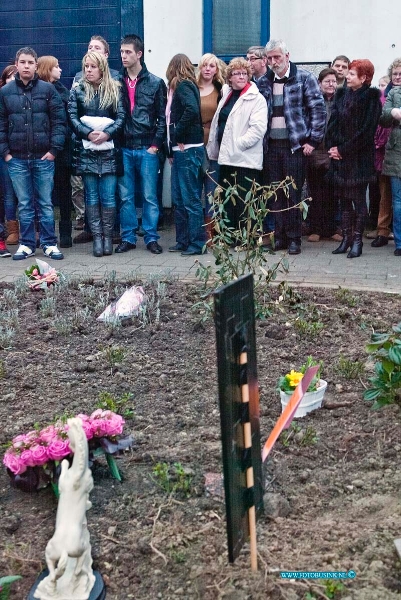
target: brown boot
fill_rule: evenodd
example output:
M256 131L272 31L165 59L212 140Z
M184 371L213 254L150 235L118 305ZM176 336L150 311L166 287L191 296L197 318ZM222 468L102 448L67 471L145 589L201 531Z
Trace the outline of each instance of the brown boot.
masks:
M214 228L213 220L208 216L206 216L205 219L206 242L207 247L209 247L209 248L213 246Z
M6 239L6 244L11 245L17 245L19 242L19 222L17 221L7 221L7 229L8 235Z

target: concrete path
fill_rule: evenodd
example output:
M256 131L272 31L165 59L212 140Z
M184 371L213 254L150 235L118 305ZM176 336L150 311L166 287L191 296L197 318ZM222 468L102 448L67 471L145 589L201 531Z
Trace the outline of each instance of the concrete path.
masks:
M329 241L310 243L304 236L301 255L289 257L290 271L285 278L290 283L302 286L321 286L335 288L339 286L352 289L401 293L401 257L394 257L394 242L389 242L388 246L377 249L371 248L370 240L364 239L363 255L355 259L347 259L345 255L332 255L332 250L339 244ZM161 237L159 241L165 251L160 255L153 255L146 248L142 238L138 238L137 248L124 254L98 258L92 257L92 243L75 245L69 249L64 249L65 259L61 261L47 261L66 274L91 274L100 278L114 269L119 277L136 271L142 274L170 274L181 279L195 278L196 264L194 258L198 258L205 266L214 264L212 253L199 257L183 257L178 253L168 252L168 247L175 244L174 227L160 232ZM24 269L34 262L34 258L23 261L14 261L7 258L0 260L0 281L11 282L23 274ZM269 256L269 265L277 261L277 256L282 256L285 252L280 252L275 256ZM46 260L40 248L35 257ZM10 251L15 252L17 246L11 246Z

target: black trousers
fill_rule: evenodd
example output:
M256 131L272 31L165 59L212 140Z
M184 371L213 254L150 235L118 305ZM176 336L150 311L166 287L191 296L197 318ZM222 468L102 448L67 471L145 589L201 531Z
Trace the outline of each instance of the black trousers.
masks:
M325 181L325 176L328 171L324 168L317 168L312 165L307 165L307 181L309 190L312 200L310 204L308 213L310 222L310 230L312 234L317 234L323 237L330 237L335 233L336 229L335 219L337 208L337 201L335 195L335 190L334 185Z
M58 161L56 158L55 165L53 199L54 204L59 205L60 213L60 221L65 222L71 221L72 202L71 178L71 170L68 164L63 161Z
M285 210L290 208L301 202L302 189L305 181L306 171L306 158L303 153L303 149L292 152L289 143L278 142L270 140L267 158L268 179L270 183L283 181L287 175L293 177L296 189L290 186L288 197L283 190L279 190L277 194L277 200L272 203L272 210L279 210L284 212L274 213L275 219L275 239L285 242L287 239L300 241L302 233L302 215L299 209Z
M240 227L241 217L244 210L244 200L247 192L251 189L252 183L254 180L260 184L262 172L258 170L248 168L224 165L220 165L219 180L219 185L225 189L230 185L234 185L235 183L245 189L245 191L239 189L240 198L236 198L236 203L229 201L226 204L227 217L229 221L229 225L235 229L239 229Z

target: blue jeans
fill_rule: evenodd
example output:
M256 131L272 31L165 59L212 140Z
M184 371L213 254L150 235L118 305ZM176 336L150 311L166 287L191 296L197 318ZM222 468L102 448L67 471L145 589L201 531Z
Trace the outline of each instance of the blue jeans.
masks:
M201 167L204 153L204 147L194 147L181 151L174 151L171 175L172 194L172 198L175 208L176 242L182 247L199 252L201 252L205 243L205 233L202 202L201 203L202 179Z
M11 179L8 170L7 164L4 159L0 158L0 193L3 199L5 212L5 217L7 221L13 221L17 220L17 198L15 194Z
M134 244L136 243L136 231L138 227L138 222L135 203L136 191L142 190L143 205L142 210L142 227L145 233L144 238L145 245L160 238L157 231L159 212L157 189L159 166L159 158L157 154L149 153L145 147L138 149L123 148L124 175L120 177L118 182L120 198L120 220L122 240Z
M86 205L91 206L99 205L105 208L116 208L117 175L112 174L100 175L93 173L84 173L82 176L85 192L85 201Z
M395 248L400 250L401 246L401 177L391 176L392 205L393 209L393 229Z
M212 198L219 179L219 166L218 162L214 160L210 160L208 172L210 176L206 173L204 174L203 179L204 190L205 198L205 214L211 217L213 214L213 208L209 198L211 194Z
M57 244L55 229L52 199L54 168L54 162L49 160L12 158L7 164L8 170L14 190L18 199L18 205L20 228L20 243L35 251L36 246L35 235L35 203L38 215L40 230L40 242L41 246Z

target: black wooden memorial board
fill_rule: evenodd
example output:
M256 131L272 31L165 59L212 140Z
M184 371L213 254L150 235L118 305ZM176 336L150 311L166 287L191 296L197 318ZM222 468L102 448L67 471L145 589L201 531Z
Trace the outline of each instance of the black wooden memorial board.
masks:
M255 327L253 292L253 275L247 275L215 291L215 322L217 346L218 380L222 441L223 464L227 527L229 561L234 562L249 534L247 509L254 504L257 518L263 510L263 487L259 419L259 397L256 362ZM241 385L247 381L249 388L249 419L251 423L252 439L252 450L244 450L243 433L243 423L244 419L241 392ZM246 469L253 465L254 475L254 487L247 491L246 484ZM240 354L247 352L247 363L245 370L240 368Z

